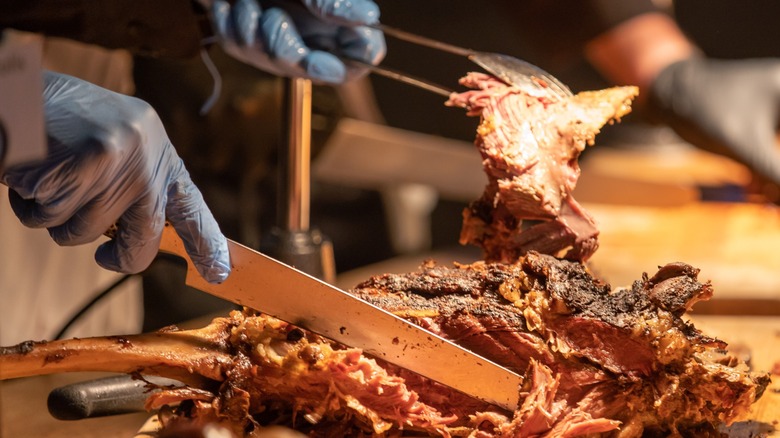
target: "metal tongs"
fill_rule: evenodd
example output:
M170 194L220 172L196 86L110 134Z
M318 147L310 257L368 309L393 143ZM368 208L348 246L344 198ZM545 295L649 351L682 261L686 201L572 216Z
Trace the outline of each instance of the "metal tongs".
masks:
M571 97L573 94L569 88L554 76L537 66L525 61L504 54L477 51L460 47L411 33L382 24L376 24L371 27L396 38L419 45L465 57L509 85L536 88L561 98ZM434 83L428 80L415 77L386 67L360 63L364 67L377 74L431 91L446 97L451 96L455 91Z

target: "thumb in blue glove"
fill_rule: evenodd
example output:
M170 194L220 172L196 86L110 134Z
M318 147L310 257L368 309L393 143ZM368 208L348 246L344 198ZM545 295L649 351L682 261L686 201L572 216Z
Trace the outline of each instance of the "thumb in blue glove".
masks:
M382 32L365 26L379 21L379 7L372 0L303 0L302 5L292 1L282 0L275 1L271 7L264 9L254 0L238 0L234 5L224 0L214 0L210 7L213 26L221 45L228 54L241 61L280 76L303 77L327 83L339 84L366 73L366 68L344 63L335 54L374 65L378 64L384 57L386 48Z
M147 268L157 253L166 218L173 224L200 274L211 283L224 281L230 273L229 253L226 240L172 145L157 114L147 103L135 98L115 93L66 75L44 72L44 106L49 155L41 161L9 168L0 176L8 188L13 211L24 225L35 228L46 227L53 240L61 245L76 245L94 241L116 223L119 228L116 238L100 246L95 255L97 263L106 269L128 273L137 273Z

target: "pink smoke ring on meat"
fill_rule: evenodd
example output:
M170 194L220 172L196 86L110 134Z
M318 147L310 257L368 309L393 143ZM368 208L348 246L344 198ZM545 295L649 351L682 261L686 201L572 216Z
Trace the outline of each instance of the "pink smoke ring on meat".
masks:
M594 220L571 196L580 174L578 159L582 151L594 141L595 136L605 124L618 119L629 112L631 100L637 95L637 87L616 87L605 90L580 93L565 100L536 89L526 89L508 85L496 78L482 73L470 73L459 82L472 90L452 95L446 105L466 108L468 115L481 117L475 144L483 159L483 168L490 180L481 198L470 205L464 212L464 221L460 240L463 245L469 243L483 248L486 261L511 263L531 250L577 261L587 261L598 247L598 230Z

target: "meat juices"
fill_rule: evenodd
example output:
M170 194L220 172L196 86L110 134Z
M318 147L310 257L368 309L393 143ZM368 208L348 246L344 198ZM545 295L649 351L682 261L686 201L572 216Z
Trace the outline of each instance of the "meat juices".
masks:
M451 96L447 105L467 108L467 115L481 117L475 144L483 158L483 167L490 181L480 199L474 202L465 210L460 240L462 244L473 244L482 248L485 261L511 263L530 250L578 261L587 261L598 247L598 231L594 220L571 196L580 173L577 159L586 146L592 143L602 127L630 112L630 103L638 93L637 87L618 87L597 91L580 93L570 98L562 99L535 89L524 89L507 85L496 78L482 73L471 73L460 81L472 90Z

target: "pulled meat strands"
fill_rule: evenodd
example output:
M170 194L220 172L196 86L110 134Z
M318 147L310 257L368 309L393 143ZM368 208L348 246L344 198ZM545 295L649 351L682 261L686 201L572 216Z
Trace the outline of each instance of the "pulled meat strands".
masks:
M519 392L520 406L516 412L503 411L410 372L275 319L250 312L234 312L201 330L145 334L120 338L113 337L23 344L0 350L0 379L69 371L118 371L178 377L191 383L193 388L162 389L147 401L149 409L160 408L166 430L218 422L242 437L266 424L284 424L313 436L401 436L544 437L606 436L625 438L652 432L675 436L693 431L696 437L741 417L769 384L768 375L750 373L743 361L724 354L725 343L704 335L680 317L692 304L711 295L711 286L697 282L697 270L682 263L666 265L627 288L614 290L591 277L582 265L530 251L514 265L482 262L446 268L429 262L418 273L377 275L354 289L352 293L522 374L525 378ZM94 360L99 349L103 349L102 360ZM163 406L181 403L175 411Z
M46 342L28 342L0 349L0 380L53 373L80 371L111 371L165 376L179 379L195 387L165 389L150 396L146 403L149 410L188 401L188 412L162 416L167 429L220 422L239 436L244 436L244 429L257 425L253 415L264 415L277 421L288 420L290 425L304 430L312 427L331 431L344 425L378 435L392 428L426 431L435 436L439 430L455 430L468 423L468 414L478 410L491 411L491 406L458 393L439 394L453 406L443 411L420 401L418 393L408 387L403 378L389 373L387 369L357 349L347 348L274 318L235 311L226 318L217 318L204 329L170 332L160 332L122 337L104 337ZM422 388L430 383L417 376Z
M480 199L472 203L465 211L460 241L482 247L486 261L511 263L530 250L578 261L586 261L596 251L598 230L593 219L571 196L580 173L577 159L586 146L592 143L603 126L629 113L631 101L638 93L637 87L618 87L597 91L583 92L565 100L533 89L524 89L507 85L496 78L482 73L470 73L459 82L473 90L451 96L447 105L467 108L467 115L481 117L475 143L483 158L483 164L489 183Z
M493 423L495 436L531 436L564 437L615 431L606 436L639 437L645 430L675 435L694 428L709 428L738 419L762 393L769 381L767 374L751 374L745 364L723 354L726 344L704 335L680 317L696 302L712 297L711 285L697 282L698 269L682 263L667 264L651 277L646 275L629 288L613 289L590 276L583 265L530 251L514 265L483 262L449 268L429 264L419 273L377 276L354 289L356 295L526 376L527 382L521 390L521 408L506 422Z

